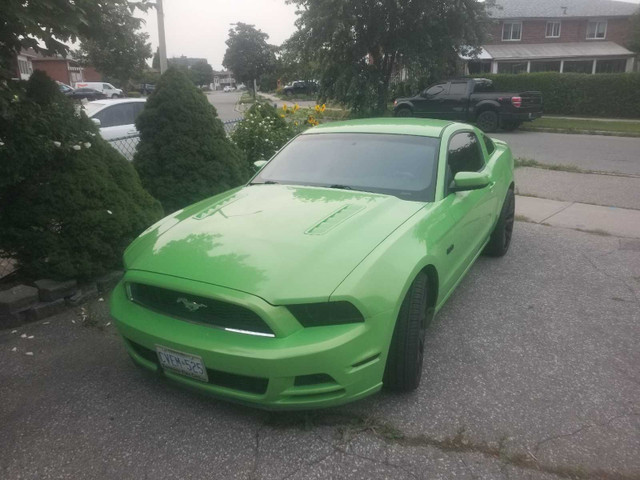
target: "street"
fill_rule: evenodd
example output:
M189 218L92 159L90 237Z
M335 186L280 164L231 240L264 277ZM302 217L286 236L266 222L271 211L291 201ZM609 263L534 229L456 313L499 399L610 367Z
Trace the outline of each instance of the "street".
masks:
M219 118L224 122L239 119L244 115L240 112L236 111L236 105L241 96L242 92L238 91L230 92L213 91L209 92L206 92L207 97L212 105L216 108Z
M233 405L179 389L138 369L129 360L108 316L107 302L96 301L85 307L90 317L83 324L79 309L17 330L0 332L0 423L3 427L0 439L0 478L12 479L86 478L91 479L179 478L184 479L342 479L519 479L596 478L629 479L640 477L640 379L638 375L640 332L640 256L637 249L615 238L518 222L511 251L502 259L480 258L429 329L423 381L418 391L407 395L382 393L345 407L309 413L270 413ZM35 338L20 338L23 332Z
M584 135L548 133L517 130L513 132L498 131L490 136L504 140L510 145L515 157L524 158L532 158L542 163L552 165L573 165L585 170L590 170L614 172L626 174L640 175L640 138L593 135Z

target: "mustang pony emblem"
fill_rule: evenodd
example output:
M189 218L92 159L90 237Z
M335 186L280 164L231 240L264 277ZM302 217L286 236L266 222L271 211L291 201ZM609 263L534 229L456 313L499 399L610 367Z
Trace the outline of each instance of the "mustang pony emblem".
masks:
M183 297L179 297L176 302L179 303L183 304L183 305L188 311L193 312L194 312L202 308L206 308L207 306L203 304L198 304L200 303L190 301Z

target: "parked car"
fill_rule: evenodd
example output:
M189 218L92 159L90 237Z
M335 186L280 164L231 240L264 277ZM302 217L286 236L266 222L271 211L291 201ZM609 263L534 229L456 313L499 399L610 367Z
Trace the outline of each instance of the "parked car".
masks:
M481 78L444 81L431 86L418 95L410 98L399 98L394 101L394 115L400 117L425 117L474 123L485 132L494 132L500 127L506 130L513 130L517 128L525 121L531 121L542 116L543 110L543 101L541 92L535 91L528 91L515 93L509 92L495 92L492 80Z
M319 89L315 82L303 81L295 81L290 84L285 86L282 90L282 93L288 96L291 96L299 94L310 94L315 92Z
M232 92L236 90L237 89L231 86L226 86L223 88L223 92Z
M108 98L113 98L124 97L124 91L115 87L109 83L103 82L79 82L75 84L75 89L82 88L91 88L101 92Z
M58 81L56 81L56 83L61 92L67 95L71 94L74 90L71 86L68 85Z
M139 140L138 133L135 124L135 120L144 108L146 99L142 98L129 98L125 99L110 99L90 102L84 105L84 110L88 117L92 119L99 127L101 136L106 140L111 141L113 146L123 154L128 160L132 160L135 152L135 148Z
M101 99L105 99L106 97L103 93L97 90L90 88L78 88L65 94L70 98L77 100L84 100L92 101Z
M139 89L140 93L144 95L148 95L154 92L155 90L155 84L144 84L144 83L139 85Z
M428 325L480 254L503 256L509 248L514 224L514 185L512 153L506 143L491 139L471 125L438 120L379 118L321 125L305 131L280 150L270 161L255 162L261 169L249 183L175 212L146 230L124 253L125 275L111 295L111 313L133 362L187 387L228 399L271 409L328 407L359 399L378 391L383 385L402 392L415 389L420 382Z

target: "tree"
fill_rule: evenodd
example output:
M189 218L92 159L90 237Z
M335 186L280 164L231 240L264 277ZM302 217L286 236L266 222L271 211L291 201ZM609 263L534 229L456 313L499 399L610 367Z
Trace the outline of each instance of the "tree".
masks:
M344 103L360 114L383 114L387 107L391 75L400 60L406 65L415 65L442 70L461 53L468 54L477 49L482 39L486 2L482 3L472 0L435 0L413 1L381 0L287 0L299 7L295 43L301 50L301 56L316 64L321 82L321 93Z
M628 42L627 43L627 47L636 54L640 54L640 10L638 10L629 20L630 25Z
M89 278L121 266L122 253L128 244L140 233L162 215L161 206L142 187L136 172L130 163L101 138L95 125L84 115L77 115L74 104L60 92L56 84L42 72L35 70L25 88L21 85L14 88L15 96L0 121L0 249L15 257L26 275L59 278Z
M226 43L228 47L223 58L223 66L233 71L234 76L237 81L250 85L263 74L269 71L273 68L275 61L274 47L265 42L269 37L267 34L257 29L252 25L245 24L238 22L233 28L229 30L229 37Z
M227 137L222 123L217 117L217 113L204 94L192 83L184 72L175 67L170 67L161 77L153 94L148 98L145 108L135 122L141 137L133 162L145 188L160 200L166 212L171 212L208 197L240 185L248 179L249 173L241 152Z
M213 81L214 75L212 66L205 61L201 61L196 63L188 70L190 79L192 80L194 84L201 87L207 85L211 84Z
M93 32L92 37L82 39L80 47L74 55L82 65L90 65L120 85L125 88L131 79L137 77L147 67L146 60L152 56L151 46L148 41L148 34L137 30L140 24L139 19L132 17L128 5L108 5L104 8L108 13L100 26L100 31Z
M127 8L131 14L136 7L145 11L151 6L150 0L103 0L99 2L92 0L58 1L43 0L29 0L28 2L20 1L2 1L2 20L0 30L0 77L7 78L11 75L13 61L16 53L22 48L33 48L38 51L44 50L49 54L67 54L69 50L67 43L75 42L79 39L99 39L104 33L103 24L109 21L109 17L114 9ZM142 20L134 19L135 29L139 27Z

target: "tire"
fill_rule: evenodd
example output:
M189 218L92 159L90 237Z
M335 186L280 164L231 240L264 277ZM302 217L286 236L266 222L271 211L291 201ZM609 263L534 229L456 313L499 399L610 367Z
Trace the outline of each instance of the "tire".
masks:
M287 91L285 91L285 95L288 97L289 97L293 96L293 92L289 90Z
M407 392L417 389L421 379L426 331L433 317L433 309L428 307L428 276L422 271L413 282L401 306L394 330L386 364L383 380L385 388L401 392Z
M483 131L487 133L495 132L498 128L499 124L499 119L498 115L495 111L491 110L484 110L477 116L476 123L478 127Z
M503 121L501 125L501 128L506 131L513 131L517 129L521 124L521 122L515 121Z
M488 256L495 257L500 257L505 255L509 248L513 232L515 212L515 199L514 190L510 188L504 201L498 221L492 233L483 253Z
M408 108L404 107L406 108L401 108L396 111L395 113L395 117L412 117L412 111Z

